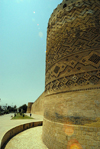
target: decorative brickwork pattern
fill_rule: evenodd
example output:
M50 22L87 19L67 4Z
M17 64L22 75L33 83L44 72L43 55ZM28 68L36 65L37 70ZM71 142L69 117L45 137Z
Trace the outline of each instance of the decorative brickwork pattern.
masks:
M80 84L82 85L82 81L86 88L90 88L88 84L91 84L91 79L93 78L97 80L95 83L97 82L97 87L99 82L99 78L98 77L93 75L90 76L90 80L85 79L80 76L83 74L88 74L92 72L90 71L100 70L100 17L100 1L98 0L94 0L88 1L90 0L83 0L77 1L75 0L71 1L67 0L69 1L63 1L54 11L49 20L47 32L47 43L46 64L46 91L49 91L56 90L57 93L59 87L62 85L67 92L69 86L73 84L73 85L78 86L78 84L80 89ZM78 78L79 80L74 81L67 78L71 76L79 76ZM63 86L61 79L65 80L64 85L66 86ZM81 83L78 83L80 81L81 79ZM93 89L92 84L91 86ZM67 85L66 83L67 80Z
M49 149L100 149L100 0L63 0L63 2L55 9L50 18L48 23L47 34L47 40L46 63L45 90L44 107L43 135L42 135L43 141Z

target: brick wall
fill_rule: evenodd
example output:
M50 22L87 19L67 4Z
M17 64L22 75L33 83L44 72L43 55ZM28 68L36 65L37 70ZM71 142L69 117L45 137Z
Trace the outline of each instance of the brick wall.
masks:
M42 135L43 141L47 146L50 149L99 149L100 147L100 126L98 127L87 126L81 125L71 125L55 122L45 119L43 121L44 128L43 126L43 133Z
M66 149L70 149L72 145L73 146L75 145L81 149L90 149L94 148L99 149L100 145L100 99L99 101L100 93L100 89L96 90L92 90L80 91L67 93L53 94L55 95L46 96L46 99L44 103L45 113L44 111L43 129L43 133L42 135L43 141L47 146L50 149L61 149L59 148Z
M33 104L31 108L31 113L36 114L43 115L44 109L44 103L45 93L43 92L39 97Z
M49 120L57 122L65 123L80 124L85 124L90 122L91 123L92 121L95 122L96 118L100 118L100 89L96 89L94 90L78 91L65 93L61 93L47 96L45 97L46 99L44 103L44 110L45 108L44 117L47 118Z
M43 133L42 137L44 142L49 149L75 149L73 148L82 149L100 149L100 87L100 0L95 0L63 0L63 2L59 5L54 10L49 20L47 30L47 38L46 61L45 98L44 103L44 112ZM65 126L68 129L64 130Z
M31 111L31 109L33 102L29 102L27 108L27 113L30 113Z

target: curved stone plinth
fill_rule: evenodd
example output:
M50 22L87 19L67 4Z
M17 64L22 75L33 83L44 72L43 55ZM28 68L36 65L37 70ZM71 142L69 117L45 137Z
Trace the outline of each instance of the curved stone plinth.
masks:
M99 120L99 125L97 128L97 124L93 126L91 124L90 126L78 125L65 124L51 121L44 118L43 123L44 127L43 128L43 141L49 149L87 149L85 148L90 149L94 148L95 149L99 149L100 147L100 122Z
M99 118L100 118L100 103L99 99L100 95L100 89L96 89L94 90L78 91L65 93L61 93L52 95L49 95L44 98L46 98L44 108L45 109L44 116L47 119L56 122L71 124L81 125L90 124L93 122L96 122L96 119Z

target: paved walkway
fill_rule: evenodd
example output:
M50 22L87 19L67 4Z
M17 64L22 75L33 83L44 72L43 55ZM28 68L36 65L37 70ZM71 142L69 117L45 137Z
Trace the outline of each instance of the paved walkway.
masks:
M13 128L22 124L33 122L39 121L43 121L43 116L34 114L34 116L32 113L32 117L35 119L20 120L11 120L11 116L15 114L7 114L5 115L0 116L0 144L1 142L1 141L6 132ZM27 115L29 115L28 113Z
M41 136L42 136L42 126L38 126L38 127L31 128L20 133L12 138L7 144L5 148L6 149L47 149L47 147L43 144Z

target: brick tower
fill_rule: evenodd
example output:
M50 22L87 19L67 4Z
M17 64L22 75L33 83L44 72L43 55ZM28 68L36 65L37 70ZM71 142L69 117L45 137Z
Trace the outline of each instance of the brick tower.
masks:
M47 40L46 63L46 68L45 91L45 95L44 112L43 131L42 135L43 141L49 149L74 149L76 146L76 149L93 149L100 149L100 0L63 0L63 2L57 6L57 7L52 13L48 23L47 34Z
M28 105L27 109L27 113L31 113L31 109L33 102L29 102Z

